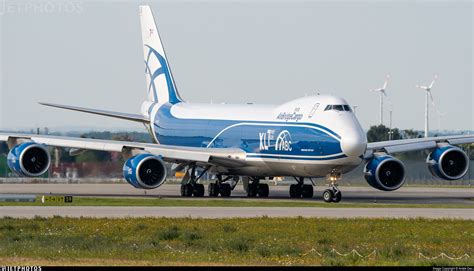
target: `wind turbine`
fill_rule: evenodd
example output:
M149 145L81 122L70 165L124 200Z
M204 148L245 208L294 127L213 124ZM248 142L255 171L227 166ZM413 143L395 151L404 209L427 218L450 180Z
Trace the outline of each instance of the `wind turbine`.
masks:
M374 92L380 92L380 123L382 126L383 122L383 96L386 96L387 98L387 95L385 91L387 86L388 80L390 79L390 75L387 75L384 83L382 87L383 88L373 89L369 91Z
M429 130L429 101L431 98L431 102L434 108L435 106L435 105L433 97L431 91L432 88L436 79L437 79L437 75L434 75L434 77L432 81L429 86L426 86L416 85L416 87L421 89L425 90L426 97L425 110L425 138L429 137L428 136Z

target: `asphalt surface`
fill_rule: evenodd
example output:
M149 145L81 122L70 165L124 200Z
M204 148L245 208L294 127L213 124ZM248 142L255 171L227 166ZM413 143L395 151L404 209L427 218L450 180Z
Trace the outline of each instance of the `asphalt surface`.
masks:
M165 217L212 218L259 217L263 216L274 217L295 217L299 216L306 217L349 218L411 218L420 217L429 218L474 219L474 211L471 209L458 209L420 208L320 208L306 207L302 208L294 207L197 207L118 207L90 206L71 206L67 207L59 206L31 206L27 207L17 206L0 206L0 216L7 216L19 218L32 218L36 216L49 217L56 215L71 217L107 217L111 218L130 217Z
M340 187L343 195L343 201L347 203L374 203L372 202L391 204L464 204L474 206L474 188L443 188L421 187L403 187L398 190L390 192L380 191L370 187ZM136 189L127 184L6 184L4 183L0 185L0 194L25 194L46 195L51 194L81 196L108 196L147 197L181 198L180 193L180 186L176 184L166 184L156 189L150 190L144 190ZM289 199L289 186L270 186L270 192L269 199ZM230 200L238 198L247 198L246 194L243 189L242 185L238 185L232 193ZM316 186L313 199L303 199L305 200L316 201L321 200L322 192L328 187L322 186Z
M347 218L365 217L374 218L412 218L416 217L435 218L447 218L474 219L474 212L472 208L335 208L295 207L175 207L81 206L0 206L0 217L4 216L30 218L37 216L50 217L55 215L73 217L179 217L208 218L255 217L265 216L272 217L318 217ZM442 188L420 187L405 187L393 192L379 191L369 187L341 187L344 202L357 203L414 204L461 204L474 206L474 188ZM179 193L180 186L175 184L167 184L153 190L138 190L127 184L5 184L0 184L0 194L10 194L57 195L123 197L147 197L180 198ZM289 199L288 192L289 186L270 186L270 199ZM224 200L236 200L248 197L240 184L232 193L232 197ZM300 199L310 201L320 201L322 192L327 187L317 186L315 190L315 196L311 199Z

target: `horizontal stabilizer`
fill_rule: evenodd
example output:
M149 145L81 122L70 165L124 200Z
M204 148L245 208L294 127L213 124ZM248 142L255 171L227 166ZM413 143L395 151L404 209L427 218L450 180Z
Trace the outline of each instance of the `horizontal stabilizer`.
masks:
M117 112L103 110L86 108L74 106L60 105L59 104L43 103L40 102L41 106L42 105L53 107L70 110L88 113L99 115L116 118L144 123L149 123L149 120L144 117L144 116L137 114L133 114Z

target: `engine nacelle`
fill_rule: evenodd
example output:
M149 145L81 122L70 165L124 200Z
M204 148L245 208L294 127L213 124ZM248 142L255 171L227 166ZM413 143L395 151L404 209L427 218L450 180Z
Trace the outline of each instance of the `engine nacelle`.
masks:
M131 158L126 161L123 167L123 175L127 182L136 188L143 189L153 189L158 187L163 184L166 179L167 173L167 169L165 164L160 157L150 154L140 154Z
M370 185L375 188L380 190L387 191L391 191L399 189L403 185L405 181L405 172L406 172L404 164L399 160L391 156L387 155L377 155L366 163L364 170L364 174L365 178Z
M447 146L440 147L431 152L427 158L428 168L433 175L441 178L447 180L457 180L462 178L467 172L469 168L469 159L465 152L459 148L451 145L445 145Z
M45 173L49 168L51 161L50 154L44 145L33 142L26 142L16 146L12 148L8 154L7 159L7 163L10 169L19 175L23 177L38 177Z

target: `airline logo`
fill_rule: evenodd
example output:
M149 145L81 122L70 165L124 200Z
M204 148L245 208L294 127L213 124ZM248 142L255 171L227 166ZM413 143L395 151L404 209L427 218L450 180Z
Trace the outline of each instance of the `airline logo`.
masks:
M153 48L147 45L145 45L149 50L145 62L146 70L146 74L149 78L148 92L153 91L154 101L157 102L166 102L168 99L173 98L168 96L175 93L174 86L172 82L171 76L168 65L164 56L159 53Z
M166 58L156 50L149 45L145 45L148 49L147 58L146 56L145 63L146 68L145 72L149 83L148 88L148 93L153 92L153 101L163 103L165 102L176 103L180 101L180 99L177 94L172 78Z
M291 121L296 121L296 122L302 119L303 118L303 114L299 112L300 110L300 108L296 108L295 107L294 112L281 112L277 117L278 120Z
M275 151L290 151L292 150L291 143L292 145L292 140L290 132L287 130L285 130L279 133L275 141L275 130L270 129L265 132L260 132L259 135L260 142L259 149L262 150L272 150L272 146ZM272 142L274 142L273 146Z
M291 145L292 142L291 135L288 130L283 130L278 136L276 140L275 146L275 150L280 151L290 151L292 150Z

